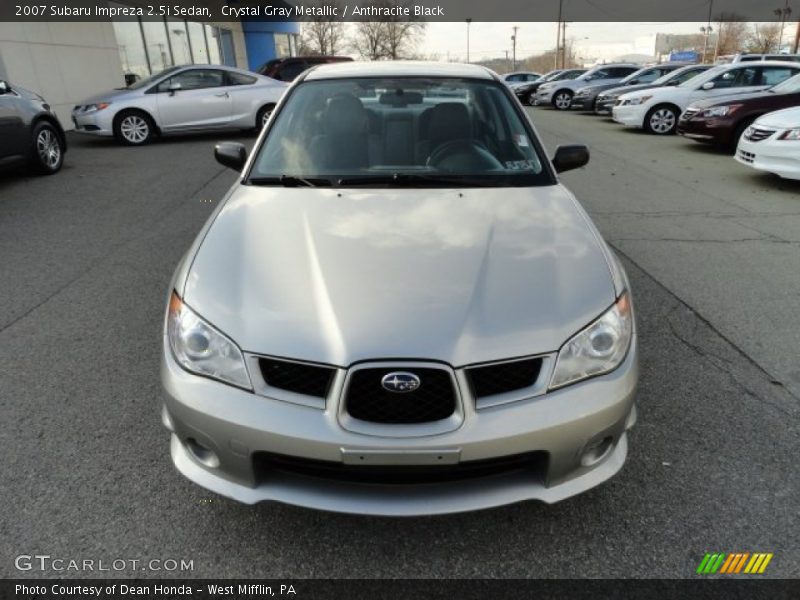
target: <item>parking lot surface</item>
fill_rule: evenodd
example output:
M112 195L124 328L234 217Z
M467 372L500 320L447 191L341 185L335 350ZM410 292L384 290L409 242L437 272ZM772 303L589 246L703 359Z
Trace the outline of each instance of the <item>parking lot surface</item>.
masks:
M800 577L798 432L800 273L800 186L752 173L729 158L677 138L657 139L587 115L529 109L550 151L559 143L588 142L593 155L587 168L563 176L626 263L634 291L640 332L642 367L638 424L630 438L630 459L620 474L603 486L554 506L530 503L476 513L431 518L389 519L338 515L273 504L246 506L212 495L183 479L170 464L167 433L160 424L158 362L164 300L172 269L235 176L213 162L212 145L221 137L252 142L246 135L174 138L143 148L121 148L108 141L73 137L64 172L51 178L0 175L0 435L5 456L1 464L0 575L55 576L57 572L16 571L13 558L21 554L44 554L65 559L192 559L192 572L138 571L63 573L72 576L329 577L692 577L705 552L774 552L766 577Z

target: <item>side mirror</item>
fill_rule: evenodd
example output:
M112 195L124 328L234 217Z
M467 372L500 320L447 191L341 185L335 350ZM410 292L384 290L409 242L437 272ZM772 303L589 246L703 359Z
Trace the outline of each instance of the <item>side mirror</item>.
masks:
M215 147L214 154L217 162L236 171L241 172L247 160L247 151L245 146L238 142L220 142Z
M588 163L590 156L588 148L584 145L565 145L557 147L553 160L552 160L555 170L559 173L582 167Z
M702 90L706 90L707 91L713 89L715 86L714 82L705 82L701 87Z
M182 85L178 82L171 82L168 87L168 91L170 95L173 95L178 91L182 89Z
M639 80L640 79L633 79L628 82L628 85L634 85L640 83Z
M0 80L0 95L5 94L6 94L10 91L10 87L8 83L4 80Z

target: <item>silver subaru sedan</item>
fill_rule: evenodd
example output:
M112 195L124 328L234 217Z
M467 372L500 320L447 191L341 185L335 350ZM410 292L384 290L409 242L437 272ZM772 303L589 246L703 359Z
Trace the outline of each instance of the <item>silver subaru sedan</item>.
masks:
M243 70L218 65L190 65L171 67L126 88L112 90L87 98L73 108L72 117L76 132L100 136L114 136L122 145L145 145L158 135L232 129L261 129L288 86L283 82Z
M345 513L404 516L469 511L533 499L553 503L597 486L621 470L628 451L627 433L636 421L637 344L631 292L624 268L556 173L585 165L589 157L585 146L560 146L550 161L522 107L495 73L479 66L407 62L335 63L310 70L290 87L249 156L243 144L218 144L216 159L241 173L178 266L169 289L162 348L163 422L171 433L171 457L178 470L200 486L245 503L273 501Z

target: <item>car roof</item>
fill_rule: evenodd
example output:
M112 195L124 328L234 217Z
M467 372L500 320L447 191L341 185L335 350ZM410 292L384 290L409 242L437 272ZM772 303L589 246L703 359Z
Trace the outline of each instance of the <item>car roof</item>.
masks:
M488 68L479 65L452 63L442 63L422 61L382 61L362 62L354 61L352 62L326 63L315 67L306 73L304 80L338 79L368 77L409 77L413 76L426 77L446 77L483 79L490 80L498 77Z

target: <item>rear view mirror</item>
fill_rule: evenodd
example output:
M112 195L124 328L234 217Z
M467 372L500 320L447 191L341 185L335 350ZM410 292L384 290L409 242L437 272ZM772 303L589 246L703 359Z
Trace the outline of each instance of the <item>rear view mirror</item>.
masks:
M240 173L247 160L247 152L246 148L243 144L236 142L220 142L215 147L214 154L217 162Z
M171 82L168 87L168 90L171 95L180 90L181 90L182 86L179 82Z
M590 157L588 148L584 145L566 145L557 147L553 160L552 160L555 170L559 173L582 167L588 163Z
M10 87L6 81L2 80L0 80L0 95L8 93L10 91Z
M705 82L701 87L702 90L710 90L714 88L715 86L714 82Z

